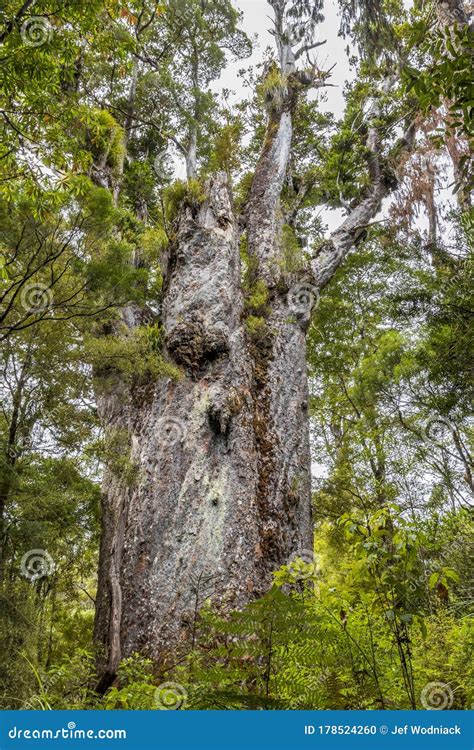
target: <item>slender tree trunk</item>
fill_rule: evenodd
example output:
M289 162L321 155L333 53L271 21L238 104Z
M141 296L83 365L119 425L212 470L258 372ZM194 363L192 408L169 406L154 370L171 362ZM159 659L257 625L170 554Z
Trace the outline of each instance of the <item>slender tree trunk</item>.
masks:
M188 180L196 178L197 172L197 155L198 123L201 110L200 101L201 97L199 75L199 55L197 49L194 49L193 57L192 70L193 98L192 120L189 125L187 141L185 149L186 175Z
M197 172L197 126L192 126L190 129L185 155L186 169L187 180L195 179Z
M29 349L13 394L12 403L12 411L8 431L8 438L3 459L4 468L0 480L0 585L4 581L4 564L5 550L8 540L8 530L5 516L11 493L15 483L14 471L16 463L21 454L23 446L16 445L20 435L25 443L25 425L22 424L23 394L31 363L31 346Z
M139 73L137 61L135 62L132 69L131 78L127 101L126 114L123 133L123 148L119 163L117 170L117 175L114 177L112 187L114 202L117 206L122 186L124 169L128 143L133 129L135 108L136 94Z

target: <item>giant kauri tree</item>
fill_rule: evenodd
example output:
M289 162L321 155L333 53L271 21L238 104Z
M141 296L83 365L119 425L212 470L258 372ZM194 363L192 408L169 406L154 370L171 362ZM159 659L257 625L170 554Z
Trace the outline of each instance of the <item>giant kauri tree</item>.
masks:
M466 43L470 23L460 0L441 0L406 11L401 3L341 3L342 31L352 46L354 79L345 92L346 110L338 122L326 111L325 98L335 62L318 34L324 11L321 0L268 0L274 49L266 52L262 64L242 81L251 86L250 98L233 105L215 92L230 58L245 59L252 47L229 0L172 0L159 4L146 0L85 4L63 3L61 12L46 1L8 4L0 38L7 52L3 122L7 171L26 186L17 203L22 222L5 209L5 246L12 246L13 260L0 253L3 302L0 335L6 347L39 324L62 321L65 351L77 367L70 399L77 405L83 395L81 378L91 378L103 442L102 525L95 624L101 692L114 681L120 662L137 651L167 668L192 644L197 613L206 600L222 613L241 608L269 591L273 572L295 558L310 560L313 548L312 496L307 338L310 325L318 320L318 298L347 260L383 220L381 212L401 194L414 158L436 158L426 146L426 133L445 117L443 141L455 178L459 210L469 212L468 88L459 61L469 59ZM37 389L33 342L9 353L5 373L16 371L4 476L0 485L0 551L12 544L9 521L15 464L44 421L51 394L33 416L24 395ZM428 249L435 265L441 263L431 173L409 175L430 218ZM318 207L338 209L339 225L325 235L316 214ZM32 278L47 302L23 304ZM27 47L23 62L32 74L19 85L16 52ZM56 411L45 429L63 434L68 419ZM172 180L173 163L184 162L186 179ZM58 378L54 399L67 399L65 378ZM429 28L435 42L428 50L424 36ZM25 208L32 195L39 202L34 211Z

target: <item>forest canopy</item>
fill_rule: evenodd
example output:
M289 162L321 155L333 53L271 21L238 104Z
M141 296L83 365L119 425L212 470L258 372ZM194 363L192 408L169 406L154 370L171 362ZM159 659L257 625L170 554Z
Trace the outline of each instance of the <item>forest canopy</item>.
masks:
M474 222L472 199L473 23L462 0L339 1L338 33L348 46L345 61L331 57L323 0L268 0L267 26L274 44L264 49L249 31L249 4L225 0L5 0L0 11L0 698L1 708L212 709L468 709L474 706L473 562L472 297ZM347 65L343 112L331 108L334 65ZM227 86L238 63L238 92Z

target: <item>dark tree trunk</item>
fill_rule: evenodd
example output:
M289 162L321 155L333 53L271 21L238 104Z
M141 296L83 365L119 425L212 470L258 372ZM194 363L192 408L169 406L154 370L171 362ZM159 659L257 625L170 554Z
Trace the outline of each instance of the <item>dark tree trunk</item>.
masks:
M28 443L28 432L22 419L23 415L23 395L31 364L31 350L29 346L26 357L13 393L12 404L12 411L8 431L8 438L3 459L3 469L0 481L0 586L4 581L5 550L8 540L8 529L6 519L6 513L12 489L15 484L15 466L23 451ZM22 445L18 445L18 438L21 438Z

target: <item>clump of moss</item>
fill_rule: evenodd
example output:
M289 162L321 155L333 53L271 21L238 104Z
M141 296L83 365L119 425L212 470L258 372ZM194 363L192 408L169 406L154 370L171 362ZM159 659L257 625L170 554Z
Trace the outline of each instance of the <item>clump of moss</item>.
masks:
M289 273L296 273L306 266L306 254L296 236L292 227L284 223L282 230L280 266L283 271Z
M87 149L91 152L94 162L109 166L113 169L117 169L123 160L125 148L124 146L123 129L120 125L108 111L96 108L90 109L85 107L79 111L78 120L80 127L85 129L85 137Z
M282 75L278 65L272 61L264 78L257 88L257 94L262 97L266 105L269 110L278 110L282 105L287 95L287 79Z
M241 236L240 247L240 257L243 271L242 278L242 284L246 299L246 307L251 311L257 311L264 307L268 300L268 290L263 280L257 278L258 270L258 261L256 257L248 252L248 239L246 233Z
M257 278L258 264L257 259L248 252L247 238L245 234L241 241L240 250L240 254L243 267L243 281L244 301L246 317L246 324L247 330L253 340L260 341L268 336L269 330L265 319L268 315L270 294L267 286L263 279Z
M260 313L261 314L266 312L269 296L269 291L265 283L262 279L258 279L253 285L249 291L247 298L246 296L245 304L246 308L252 313L256 314Z
M265 318L261 316L249 315L245 321L246 330L252 340L256 343L260 343L267 339L269 335L269 329L268 324Z
M164 190L164 202L167 220L172 223L176 218L181 208L188 206L196 210L200 207L207 197L203 183L195 178L188 181L177 180Z
M246 232L244 232L241 237L239 250L242 267L242 281L244 289L248 290L252 284L252 280L255 279L257 270L257 259L249 253L248 246L248 238Z

